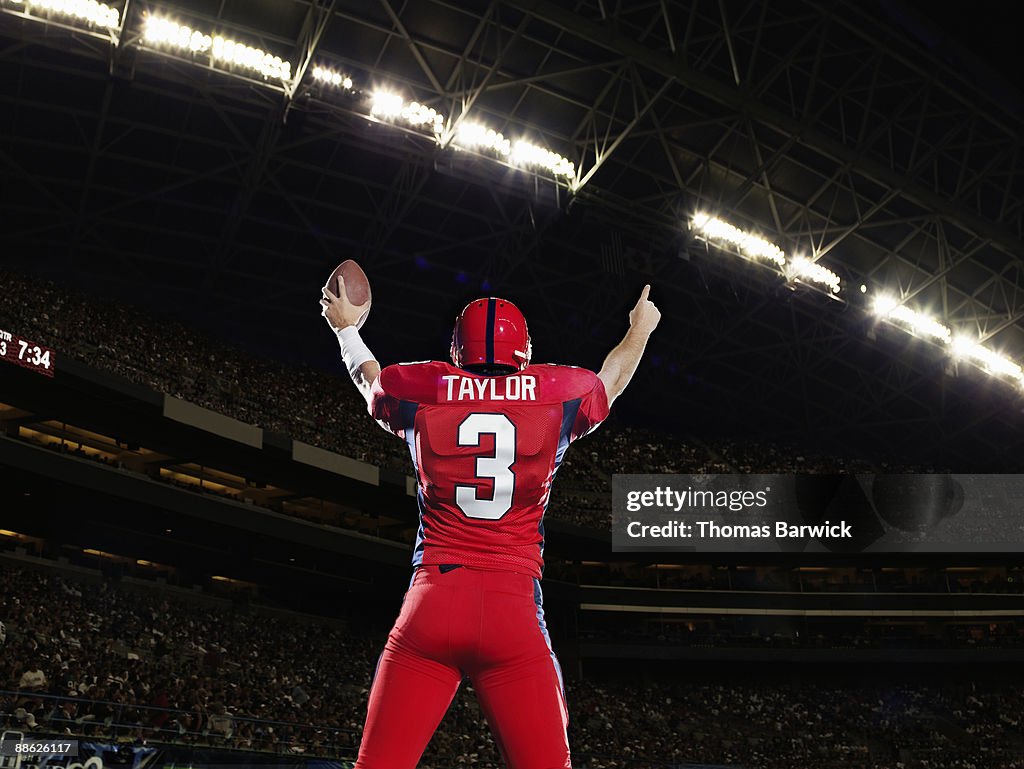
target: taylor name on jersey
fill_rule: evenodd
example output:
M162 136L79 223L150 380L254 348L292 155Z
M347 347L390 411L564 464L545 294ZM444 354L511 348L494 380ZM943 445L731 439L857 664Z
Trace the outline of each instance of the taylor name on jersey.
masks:
M456 375L445 375L440 378L446 383L444 401L469 401L536 400L536 378L531 375L514 375L484 378Z

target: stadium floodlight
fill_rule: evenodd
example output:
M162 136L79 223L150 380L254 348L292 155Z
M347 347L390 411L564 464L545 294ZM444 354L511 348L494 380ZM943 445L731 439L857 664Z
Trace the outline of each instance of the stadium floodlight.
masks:
M967 360L973 363L991 375L1007 377L1016 381L1018 385L1024 387L1024 369L1018 364L1009 358L965 336L957 336L952 343L952 350L954 358L961 360Z
M142 40L153 45L175 48L183 52L208 55L212 64L220 63L253 71L268 79L286 81L291 78L291 63L265 51L219 35L212 35L160 16L146 15Z
M883 294L876 297L873 304L874 313L879 317L887 320L902 328L915 336L927 338L944 343L949 343L952 335L949 328L928 315L913 310L903 305L891 295Z
M554 175L564 177L571 177L575 175L575 164L563 156L526 140L518 140L511 146L510 160L513 164L523 166L532 166L544 168Z
M286 81L291 78L291 63L267 52L218 35L213 38L212 59L221 61L258 72L266 78Z
M427 107L416 102L411 102L404 105L400 113L401 119L413 126L423 126L427 127L436 134L440 133L443 127L444 121L444 117L434 109Z
M880 317L886 317L895 308L899 306L899 302L892 296L888 294L880 294L874 298L873 306L873 310L876 315Z
M120 25L120 10L95 0L7 0L9 4L22 9L28 14L45 21L49 14L65 17L73 20L82 21L95 26L111 30L117 30Z
M691 226L709 240L728 243L734 246L743 254L753 258L763 259L772 262L781 268L786 264L785 254L780 247L756 235L745 232L722 220L704 213L697 213L691 220Z
M325 67L318 66L313 69L313 77L318 81L348 90L353 89L353 82L351 78Z
M398 116L401 111L404 101L401 96L390 92L382 91L377 90L371 96L371 115L381 118L394 118Z
M489 128L482 123L471 121L464 121L458 125L454 139L456 145L470 149L482 149L495 152L507 158L511 152L511 142L501 133Z
M443 129L444 121L444 116L433 109L414 101L408 103L400 96L392 92L379 90L371 93L371 104L370 115L382 120L400 121L417 128L426 127L436 136L440 135Z
M464 121L458 125L452 142L457 146L469 149L478 149L496 153L513 165L524 167L538 167L546 170L553 175L566 178L575 176L575 164L563 156L526 140L521 139L513 142L500 133L479 122L473 121Z
M196 30L168 19L151 15L146 18L143 33L143 40L148 43L176 48L180 50L195 53L206 53L212 48L212 37Z
M797 278L826 286L832 294L838 294L841 289L841 282L838 275L820 264L802 256L797 256L789 262L788 277Z

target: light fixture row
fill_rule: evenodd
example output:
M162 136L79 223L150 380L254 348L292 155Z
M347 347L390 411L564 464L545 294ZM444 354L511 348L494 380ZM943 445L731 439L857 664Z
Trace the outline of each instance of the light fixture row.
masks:
M451 146L493 156L511 166L544 170L574 190L578 180L574 163L556 152L523 138L511 140L479 122L460 118L454 122L432 107L408 100L396 92L380 89L368 93L368 114L380 122L400 123L415 130L423 131L443 147ZM298 79L290 62L263 49L226 36L181 23L173 18L146 12L143 17L140 46L184 55L199 63L215 68L258 76L268 83L294 94ZM122 22L120 9L95 0L0 0L3 5L41 21L63 20L75 22L108 31L116 37ZM363 96L367 95L362 89L357 90L352 77L319 63L310 69L313 82Z
M968 362L992 376L1009 381L1024 391L1024 369L1012 359L966 334L955 334L951 328L929 314L907 306L895 296L881 291L870 300L870 311L878 318L911 335L937 344L946 349L955 362ZM784 250L776 244L752 232L745 231L705 212L699 212L690 219L690 228L706 242L724 250L731 250L753 261L765 262L788 281L798 280L809 284L842 301L842 282L837 274L815 261L800 255L788 259ZM861 285L861 293L868 293L867 285Z
M440 145L486 153L513 166L543 169L575 190L579 179L574 163L558 153L521 138L513 141L481 122L461 118L453 123L437 110L385 89L369 92L369 115L380 122L401 123L412 129L426 132ZM169 18L147 13L144 17L142 43L155 49L170 49L196 58L205 57L210 66L229 70L238 69L261 76L264 80L293 87L293 69L291 63L262 49L225 36L202 31ZM783 249L770 241L704 212L697 212L690 221L690 228L707 242L722 248L731 249L750 260L767 263L788 281L798 281L814 287L839 300L844 286L838 275L817 261L798 254L788 259ZM923 312L908 307L891 295L881 293L874 297L871 306L875 316L908 333L946 347L956 361L968 361L990 375L1009 380L1024 390L1024 369L1012 359L965 335L955 335L949 327ZM117 33L123 21L119 8L94 0L0 0L1 6L41 21L59 20ZM319 64L311 68L311 77L320 85L356 93L352 77Z

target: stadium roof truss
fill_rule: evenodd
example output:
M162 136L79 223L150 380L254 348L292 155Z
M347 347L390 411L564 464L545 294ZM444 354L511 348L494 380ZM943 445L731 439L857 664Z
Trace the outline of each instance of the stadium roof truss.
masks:
M50 255L54 267L94 280L145 285L160 277L173 294L216 298L229 315L239 307L239 293L286 316L343 254L363 260L380 296L403 292L392 308L398 338L419 338L454 291L537 289L530 315L537 330L581 332L563 349L594 358L621 331L624 285L652 280L675 333L664 343L666 369L691 374L727 398L757 402L800 432L919 425L918 439L1009 450L1023 443L1002 416L1020 392L973 372L955 385L956 364L945 352L872 320L866 301L880 291L1019 361L1024 359L1022 124L1018 91L917 42L912 13L901 24L855 2L543 0L196 0L111 2L120 13L117 28L104 29L56 13L59 3L1 0L0 168L12 217L3 248ZM784 280L689 232L688 221L701 210L826 266L842 279L841 299ZM150 16L244 43L290 65L290 77L278 78L192 49L157 45L145 36ZM573 164L571 173L520 165L490 148L458 145L459 130L473 121L513 141L521 137ZM439 121L430 125L382 117L368 105L381 89Z

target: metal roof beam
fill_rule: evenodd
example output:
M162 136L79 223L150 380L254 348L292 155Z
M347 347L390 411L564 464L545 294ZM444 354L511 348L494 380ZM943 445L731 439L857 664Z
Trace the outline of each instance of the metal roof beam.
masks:
M651 49L628 38L615 29L592 21L547 0L508 0L509 4L557 28L567 31L616 54L628 57L654 71L677 79L682 84L730 108L746 114L785 134L802 136L804 144L842 164L855 164L860 171L882 185L901 190L908 198L989 239L1000 248L1011 254L1024 252L1024 241L1007 228L964 210L944 197L924 187L911 177L900 173L823 134L806 121L789 116L757 100L746 90L724 84L715 78L688 66L684 62Z
M318 50L321 39L332 18L336 0L325 0L322 2L318 1L311 4L306 17L300 37L298 48L299 63L296 68L291 82L285 85L285 98L290 105L310 65Z

